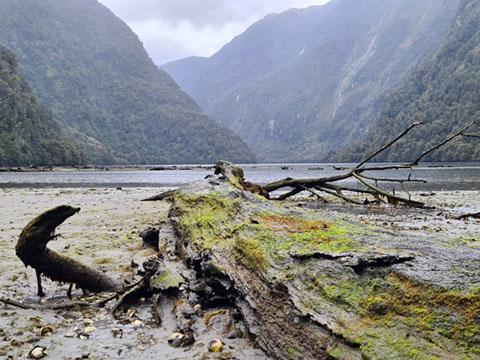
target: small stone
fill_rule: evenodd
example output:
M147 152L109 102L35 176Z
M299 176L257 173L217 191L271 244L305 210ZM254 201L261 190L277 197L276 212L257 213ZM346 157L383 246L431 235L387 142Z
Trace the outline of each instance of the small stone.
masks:
M136 320L132 323L136 326L139 326L143 324L143 321L142 321L138 319Z
M170 344L174 347L180 347L182 343L184 336L183 334L179 333L173 333L168 341L169 345Z
M196 304L194 307L195 314L200 317L204 315L203 314L202 308L200 304Z
M119 328L112 328L111 331L114 338L122 338L123 336L123 330Z
M210 341L208 345L208 350L211 352L221 352L223 346L222 342L218 339L213 339L215 340Z
M92 326L88 326L84 328L84 333L88 333L92 332L96 330L96 327Z
M40 336L48 336L54 333L54 328L50 325L49 325L41 328L39 332L40 334Z
M40 359L47 356L49 354L46 352L46 348L41 346L36 346L29 352L28 357L28 358L33 359Z

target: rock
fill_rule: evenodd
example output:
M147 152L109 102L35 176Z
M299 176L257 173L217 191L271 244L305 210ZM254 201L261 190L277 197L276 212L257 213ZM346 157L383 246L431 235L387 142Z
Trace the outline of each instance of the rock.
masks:
M36 345L30 352L29 351L28 358L33 359L40 359L45 357L49 355L48 354L45 347Z
M152 277L150 281L150 288L152 292L156 292L165 291L174 288L179 288L185 281L181 274L175 271L166 269L167 270L162 270L155 273Z
M143 247L146 248L152 248L157 251L159 251L159 229L153 228L154 227L150 227L140 232L140 236L143 240Z
M169 345L170 344L174 347L180 347L182 344L182 340L183 342L184 335L180 333L173 333L168 341Z

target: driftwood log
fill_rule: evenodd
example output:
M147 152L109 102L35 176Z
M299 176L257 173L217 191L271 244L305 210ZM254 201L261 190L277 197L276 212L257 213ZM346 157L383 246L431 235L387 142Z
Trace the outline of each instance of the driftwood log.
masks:
M23 230L16 245L16 254L26 266L30 266L35 269L37 278L38 292L38 296L45 296L41 284L41 274L53 280L72 284L73 282L82 289L94 292L115 291L120 289L120 284L116 282L102 272L89 267L75 260L62 256L51 250L47 246L48 242L52 240L56 237L55 232L56 228L68 218L80 211L80 208L66 205L62 205L47 211L43 213L31 221Z

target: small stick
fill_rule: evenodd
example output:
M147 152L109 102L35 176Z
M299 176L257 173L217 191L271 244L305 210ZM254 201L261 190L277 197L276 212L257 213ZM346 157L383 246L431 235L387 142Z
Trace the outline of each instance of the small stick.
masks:
M162 322L162 318L161 313L158 306L159 294L154 294L151 299L153 310L154 317L156 322L158 326L161 326Z

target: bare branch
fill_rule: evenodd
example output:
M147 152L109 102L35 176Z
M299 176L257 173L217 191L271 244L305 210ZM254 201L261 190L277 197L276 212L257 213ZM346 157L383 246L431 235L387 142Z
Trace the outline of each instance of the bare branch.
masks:
M416 122L410 125L410 126L394 139L389 142L381 148L369 156L364 160L359 163L355 168L356 169L360 168L360 167L379 154L391 146L396 142L406 135L410 130L419 125L423 124L423 122Z
M475 122L473 121L470 123L462 129L449 137L440 143L431 148L420 155L416 160L411 163L412 167L414 165L418 165L419 161L424 157L430 153L444 145L459 136L468 129L472 126L473 126Z

